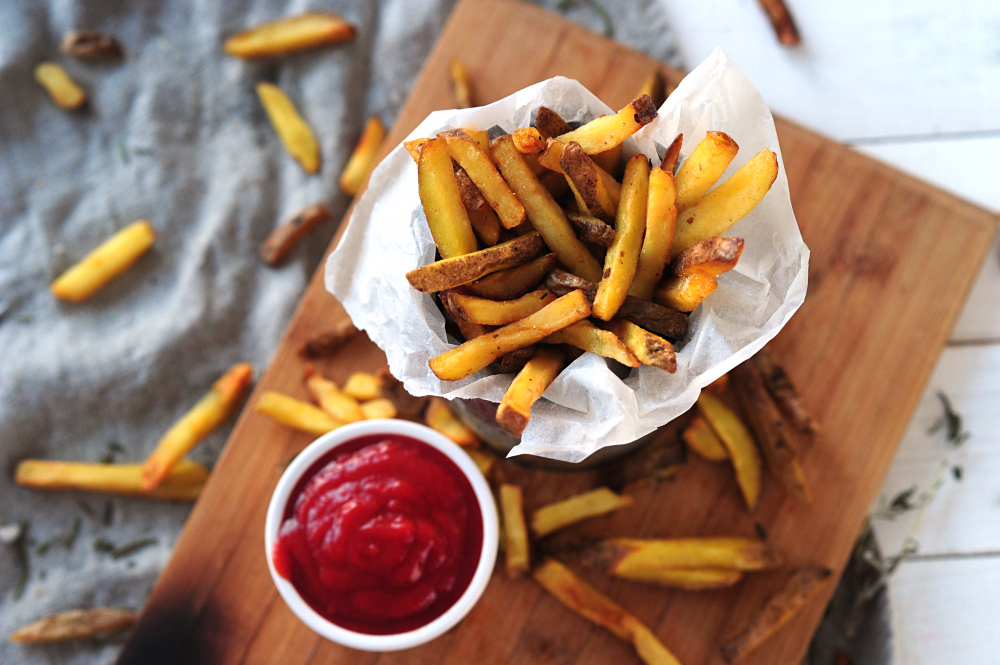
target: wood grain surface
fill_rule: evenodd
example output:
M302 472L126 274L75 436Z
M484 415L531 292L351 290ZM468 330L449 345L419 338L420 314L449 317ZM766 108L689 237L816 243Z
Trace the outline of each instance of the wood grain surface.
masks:
M879 487L996 229L991 215L790 123L777 122L793 203L805 240L812 250L809 297L773 345L827 433L826 442L807 451L804 466L817 498L808 507L786 498L768 478L755 516L747 515L729 469L696 459L685 465L675 480L637 491L635 507L585 525L585 530L644 536L753 535L756 520L792 562L820 563L840 571ZM118 661L122 664L177 663L411 663L638 663L631 648L565 609L529 580L508 581L499 567L479 604L458 627L424 647L396 654L364 654L323 641L292 616L270 582L263 546L263 523L268 500L286 461L311 440L245 408L208 484ZM649 59L533 7L508 0L466 0L457 6L384 146L385 154L432 110L451 107L447 70L452 57L461 58L470 72L475 103L488 103L555 74L576 78L615 109L628 102L652 68L659 68L675 84L681 75ZM755 574L731 590L698 593L674 591L620 581L582 570L585 577L644 620L686 665L722 662L717 646L780 581L781 573ZM311 282L268 371L247 404L269 388L305 398L297 349L304 340L344 317L343 309L322 287L322 266ZM800 663L833 584L745 663ZM529 507L572 493L595 481L592 475L533 472L509 464L512 478L525 484ZM322 368L337 381L358 370L383 367L384 355L361 335Z

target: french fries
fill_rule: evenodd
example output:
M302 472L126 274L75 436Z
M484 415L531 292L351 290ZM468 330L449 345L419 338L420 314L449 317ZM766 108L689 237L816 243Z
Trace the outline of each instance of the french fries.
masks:
M578 577L562 564L550 558L533 570L535 580L566 606L592 622L606 628L620 638L633 644L640 658L648 665L680 665L680 661L662 644L648 628L632 615Z
M822 588L824 583L832 574L830 570L823 567L810 565L798 568L779 590L767 600L760 610L739 633L728 639L721 646L722 655L730 664L741 659L785 624L805 605L808 600Z
M628 320L619 318L612 321L609 329L624 345L640 363L659 368L669 373L673 373L677 370L676 355L673 345L668 341L642 328Z
M796 389L782 366L775 362L769 350L765 347L749 360L760 373L770 393L793 424L801 433L814 440L820 429L817 422L801 403Z
M555 332L584 319L592 313L590 306L583 292L572 292L555 300L530 316L487 334L468 341L431 359L429 363L431 369L439 379L456 381L464 378L484 368L508 352L536 343Z
M450 75L452 94L457 108L472 108L470 83L467 71L463 63L457 59L452 59L450 66Z
M53 62L43 62L37 66L34 72L34 77L39 84L46 89L52 99L57 105L66 110L74 110L83 105L87 98L83 89L73 81L61 66Z
M456 181L463 204L470 215L471 221L471 213L476 212L487 205L486 201L479 190L468 175L466 171L456 164L454 170Z
M654 293L654 301L681 312L692 312L705 298L717 289L717 276L734 268L740 257L744 246L744 239L713 237L700 242L678 255L670 266L672 276L663 281Z
M319 170L320 162L319 146L311 130L286 94L278 86L263 82L257 85L257 93L274 128L286 150L296 159L307 173L314 174Z
M461 422L454 415L444 399L437 397L432 397L427 406L424 417L425 424L443 434L457 444L461 446L478 447L480 443L478 437Z
M209 475L208 468L184 458L175 464L166 477L153 491L147 493L142 486L143 464L101 464L28 459L19 462L15 474L15 481L18 485L40 489L70 489L138 496L171 501L195 501Z
M581 240L599 247L610 248L614 242L615 234L614 228L600 219L585 215L573 213L568 213L567 217L576 229Z
M352 196L356 194L372 169L374 165L375 156L385 137L386 131L384 126L378 116L370 116L354 149L340 176L340 186L342 191Z
M683 141L683 134L681 133L675 138L665 152L663 159L659 168L672 174L674 173L676 167Z
M577 142L570 142L564 147L559 163L563 172L570 180L574 192L578 197L578 203L583 205L583 212L607 222L613 221L618 207L612 197L604 181L600 176L597 165L583 150Z
M530 568L530 555L527 528L524 517L522 488L517 485L505 483L500 485L499 492L500 511L503 525L507 575L511 578L518 577Z
M342 392L362 402L373 400L381 396L384 383L383 379L378 376L363 372L357 372L350 375L342 388Z
M469 322L483 325L502 326L522 319L538 311L556 298L546 289L539 289L514 300L498 301L457 293L453 291L442 293L442 299L448 298L450 302L447 307L455 316Z
M744 573L738 570L707 568L682 568L678 569L666 569L632 572L625 574L615 574L615 576L634 581L648 583L671 588L677 588L692 591L698 591L722 588L733 586L743 578Z
M115 37L97 31L87 30L72 30L65 34L60 43L60 53L84 59L122 58L124 54L121 45Z
M259 397L255 405L255 411L267 416L273 420L294 429L316 435L324 434L343 425L342 421L337 420L326 412L310 403L295 399L286 395L272 391L265 391Z
M657 289L653 298L655 302L666 307L679 312L690 312L697 308L703 301L717 289L718 283L714 277L703 273L694 273L683 277L673 276L664 281Z
M332 212L326 203L320 203L307 207L275 229L260 247L260 255L264 261L273 266L278 265L292 248L314 227L332 217Z
M147 220L140 220L122 229L91 252L79 262L64 272L51 286L51 292L58 298L76 303L85 301L111 280L125 271L145 253L156 239L156 234Z
M393 405L397 412L397 417L416 421L421 419L430 399L426 396L420 397L414 396L407 392L400 381L393 376L387 367L383 367L377 376L362 374L358 376L369 377L378 382L378 390L383 398L388 399ZM349 379L343 390L347 393L351 380ZM370 400L377 401L377 397ZM364 381L370 381L367 377Z
M565 354L560 350L550 347L542 346L535 351L532 357L519 372L506 391L496 412L496 422L513 435L520 436L528 423L532 406L555 379L565 362Z
M661 168L654 168L649 173L647 206L646 211L646 227L635 275L628 294L644 300L651 300L656 286L660 281L669 258L676 227L675 187L672 173Z
M701 569L756 571L778 568L784 563L784 557L763 541L748 538L728 537L709 537L703 538L650 539L618 538L605 539L585 552L584 562L588 565L613 575L633 579L637 579L662 570Z
M211 389L205 396L168 430L144 464L142 474L142 489L149 493L160 485L184 456L210 433L223 424L236 410L252 380L252 367L247 363L240 363L230 369L212 385Z
M80 609L54 614L26 625L11 634L9 638L12 642L28 644L40 644L75 640L102 636L123 631L132 627L140 615L133 610L99 607L84 610Z
M612 332L598 328L592 322L584 320L553 333L545 341L549 344L568 344L576 348L593 353L600 356L613 359L629 367L639 367L641 363L622 341Z
M731 162L735 157L739 148L735 141L725 133L709 131L704 139L699 142L676 174L677 210L683 211L698 203L725 172Z
M497 214L503 227L511 230L526 220L525 208L512 191L485 150L464 131L459 130L444 135L450 155L460 167L464 169Z
M648 95L651 99L655 106L659 107L666 100L665 84L662 76L659 71L653 71L648 76L644 82L637 96Z
M556 257L555 253L550 253L522 265L493 273L474 282L467 284L465 288L476 295L494 300L509 300L520 297L537 285L556 262Z
M622 155L624 144L618 144L618 145L606 151L592 155L593 162L607 173L613 176L618 173Z
M800 40L799 34L785 3L781 0L759 0L760 4L768 15L781 44L788 46L798 44Z
M544 139L553 138L572 131L572 127L560 116L550 108L544 106L540 106L537 111L535 122L535 127Z
M606 255L603 277L599 284L593 303L594 317L607 321L615 316L629 292L637 267L645 230L649 180L649 164L645 155L639 154L630 158L626 166L621 203L618 208L615 231L615 240Z
M760 454L752 437L738 417L715 396L703 391L697 401L698 410L708 422L712 429L726 448L735 471L737 482L745 499L748 508L751 512L755 509L761 488L761 465Z
M468 254L445 259L410 271L405 276L413 288L424 293L438 292L472 282L492 273L524 264L542 255L547 248L540 234L533 232L503 243Z
M489 332L494 328L477 323L470 322L462 317L456 310L456 306L453 299L454 294L468 295L464 286L439 292L439 298L441 305L445 311L445 315L446 321L452 322L459 330L462 336L466 341L480 336Z
M470 456L485 478L490 479L496 464L496 459L493 455L486 453L474 448L462 448Z
M537 155L545 149L545 141L537 129L533 127L516 129L512 134L514 143L517 149L522 153L528 155Z
M750 212L764 197L777 177L778 165L776 154L765 148L742 166L728 179L709 193L697 204L679 214L672 250L672 258L703 240L722 234Z
M359 331L353 324L349 318L345 318L331 329L320 333L308 339L299 349L299 355L304 358L311 359L332 357L342 346L352 339Z
M558 136L557 140L564 143L577 142L587 154L597 154L613 148L624 141L653 120L657 114L657 110L650 97L644 94L639 96L615 115L598 118L572 131Z
M541 537L582 520L607 514L632 505L633 499L629 496L618 495L606 487L601 487L542 507L534 511L530 520L531 530L536 536Z
M320 407L324 411L340 422L349 423L365 419L367 417L358 400L342 392L334 382L319 374L311 364L306 364L304 371L304 379L307 390Z
M534 355L536 350L536 345L533 344L510 352L501 357L500 362L500 371L503 373L516 373L520 371Z
M396 418L398 414L398 409L392 401L386 398L378 398L359 404L365 419L385 419Z
M478 246L467 212L462 202L454 172L451 156L446 139L430 139L421 146L418 164L418 185L420 198L431 233L442 257L447 259L477 252Z
M546 143L546 149L538 155L538 163L545 168L555 173L564 174L561 162L563 154L567 145L557 140L548 139ZM620 201L621 186L617 180L602 168L595 163L598 175L611 198L615 211ZM563 180L568 186L574 184L568 177ZM582 201L582 197L578 196L578 200Z
M337 44L353 39L356 32L355 27L336 14L328 13L307 13L300 15L261 25L234 35L225 42L224 49L227 54L245 59L275 56L318 47Z
M709 461L724 461L729 459L729 455L725 447L706 420L698 414L689 424L682 433L682 437L687 446L701 457Z
M517 199L523 204L529 220L561 262L573 273L591 281L597 281L602 273L597 261L576 237L563 211L531 170L524 158L514 145L510 135L505 135L491 141L490 146L493 158Z
M478 209L469 213L469 218L474 232L477 237L485 246L489 247L494 245L499 241L501 225L495 212L488 206L484 205Z

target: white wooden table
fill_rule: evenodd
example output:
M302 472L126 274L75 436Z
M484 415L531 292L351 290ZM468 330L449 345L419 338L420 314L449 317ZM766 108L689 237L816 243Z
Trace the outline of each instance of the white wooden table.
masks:
M995 212L1000 210L1000 3L996 0L841 0L837 2L786 0L804 40L798 48L781 47L756 0L662 0L686 66L693 67L719 45L756 84L774 111ZM949 472L915 532L919 553L904 561L890 582L895 658L897 665L1000 664L1000 261L1000 241L991 252L939 362L881 492L885 502L915 484L922 492L931 482L948 449L943 432L927 434L943 411L936 393L947 393L972 436L951 458L963 470L960 482ZM884 555L896 553L911 530L915 512L909 511L892 521L874 521Z

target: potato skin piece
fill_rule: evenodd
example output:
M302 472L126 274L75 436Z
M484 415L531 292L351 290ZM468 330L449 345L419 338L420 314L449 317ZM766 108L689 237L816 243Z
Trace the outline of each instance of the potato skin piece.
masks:
M586 242L600 247L607 248L611 247L614 241L615 235L615 230L612 226L597 218L582 214L572 213L567 213L567 217L579 233L580 239Z
M700 242L678 255L671 264L671 270L675 276L685 276L695 272L701 272L715 277L734 268L740 257L744 247L744 239L727 237L713 237Z
M476 281L466 285L468 291L481 297L496 300L509 300L520 297L536 286L550 269L554 266L557 258L553 252L521 265L493 273Z
M541 105L538 109L535 122L535 126L541 136L546 139L553 138L572 131L572 127L558 114L550 108Z
M564 148L559 162L563 172L570 178L575 191L591 216L600 218L607 223L615 220L616 207L613 202L606 187L600 177L597 166L591 158L576 142L569 142Z
M412 287L424 293L429 293L441 291L468 283L491 273L520 265L536 258L545 252L546 246L540 234L533 232L503 243L468 254L439 261L410 271L405 275Z

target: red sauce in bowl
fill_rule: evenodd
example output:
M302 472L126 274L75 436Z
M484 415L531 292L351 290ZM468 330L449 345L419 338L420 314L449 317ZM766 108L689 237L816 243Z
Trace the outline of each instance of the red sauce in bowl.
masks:
M480 508L471 484L456 464L436 448L412 438L393 434L361 437L338 446L307 470L291 493L272 556L276 572L291 582L301 596L317 613L333 623L356 632L375 635L396 634L420 628L441 615L459 599L471 581L477 567L483 544L483 524Z

